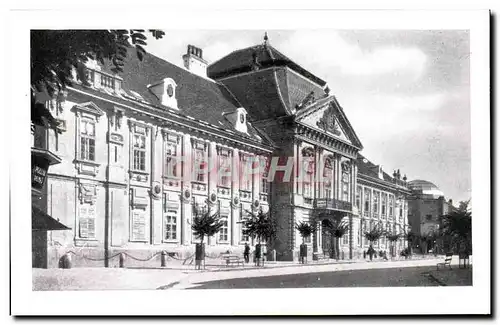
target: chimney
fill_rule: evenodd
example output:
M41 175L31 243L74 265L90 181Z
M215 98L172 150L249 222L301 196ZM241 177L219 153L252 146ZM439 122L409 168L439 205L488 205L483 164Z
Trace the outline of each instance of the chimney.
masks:
M187 49L187 53L183 55L184 67L188 70L194 74L198 75L205 78L207 77L207 68L208 62L203 59L202 55L203 53L201 49L192 45L188 45Z

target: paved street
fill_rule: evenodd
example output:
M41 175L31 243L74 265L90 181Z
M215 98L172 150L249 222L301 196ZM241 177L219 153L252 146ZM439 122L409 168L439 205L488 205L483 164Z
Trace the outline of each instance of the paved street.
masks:
M258 288L302 288L325 287L380 287L389 286L393 287L428 286L436 286L443 285L434 275L436 270L436 266L425 266L421 267L408 267L341 271L298 274L291 274L270 276L228 279L216 281L205 282L198 285L194 283L192 287L187 289L235 289ZM445 285L471 285L472 281L472 273L467 271L469 281L454 281L457 283L450 283ZM458 272L458 270L441 270L438 274L447 274Z
M425 286L448 285L470 285L472 281L472 271L458 270L458 259L452 261L453 271L445 270L435 271L437 262L441 262L443 258L394 261L384 261L341 263L336 262L320 264L312 263L305 265L286 263L267 264L262 268L249 267L228 269L223 267L198 271L192 267L188 269L136 268L84 268L62 269L33 269L33 290L93 290L162 289L219 288L271 288L338 287L363 286L367 287L382 286ZM425 274L430 273L432 278Z

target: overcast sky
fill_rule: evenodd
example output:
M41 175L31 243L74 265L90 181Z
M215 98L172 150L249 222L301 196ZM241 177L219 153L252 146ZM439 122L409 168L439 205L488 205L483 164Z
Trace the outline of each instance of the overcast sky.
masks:
M267 30L270 44L294 61L326 81L342 106L364 147L362 154L376 164L381 164L390 175L397 168L411 180L423 179L433 182L450 198L456 202L470 198L471 190L471 177L470 162L471 158L469 64L469 33L465 31L366 31L311 30L279 31ZM167 31L163 39L158 41L150 40L148 46L150 52L180 66L188 43L203 48L203 57L211 63L235 50L263 42L264 31Z

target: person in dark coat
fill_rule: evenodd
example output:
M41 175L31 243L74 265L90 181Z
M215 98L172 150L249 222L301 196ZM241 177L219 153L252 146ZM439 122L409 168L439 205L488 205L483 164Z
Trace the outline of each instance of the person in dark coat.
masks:
M250 247L248 244L249 243L245 243L244 253L244 257L245 263L249 263Z

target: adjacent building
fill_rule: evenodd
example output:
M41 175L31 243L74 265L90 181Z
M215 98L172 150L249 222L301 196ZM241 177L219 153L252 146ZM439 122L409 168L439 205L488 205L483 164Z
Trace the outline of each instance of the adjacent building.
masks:
M368 247L363 232L376 226L392 232L408 231L408 185L398 171L391 176L360 154L363 147L340 104L323 80L301 67L269 44L266 39L263 44L235 51L210 65L203 58L202 50L190 45L183 57L184 67L180 67L147 53L140 62L133 53L128 54L122 74L113 74L109 64L86 63L86 80L80 80L74 75L74 84L60 97L47 101L47 106L60 122L61 133L39 128L34 132L34 146L52 152L60 158L60 163L51 167L39 196L38 206L72 230L49 232L45 242L38 241L33 250L33 267L56 267L63 253L74 252L74 265L116 265L118 252L126 252L140 260L160 251L167 251L180 258L190 256L197 241L191 230L194 206L217 210L226 224L218 234L207 240L207 253L215 255L225 251L240 252L251 239L243 235L241 223L250 211L267 210L279 223L279 236L267 249L276 249L277 260L297 260L300 238L294 224L302 221L319 223L318 232L306 240L310 250L329 254L332 239L320 225L329 218L345 218L349 223L349 232L341 240L343 258L359 258ZM389 244L382 238L376 245L379 250L389 250Z
M441 239L437 239L440 230L442 226L441 216L448 214L452 209L456 209L453 205L452 199L446 200L443 192L433 183L425 180L414 180L408 183L411 193L408 197L408 204L409 208L408 217L408 221L412 231L420 237L420 240L415 243L421 251L426 253L430 250L437 250L441 252L447 244Z

